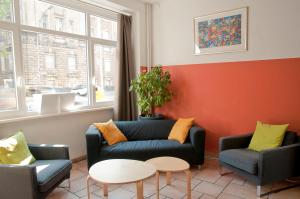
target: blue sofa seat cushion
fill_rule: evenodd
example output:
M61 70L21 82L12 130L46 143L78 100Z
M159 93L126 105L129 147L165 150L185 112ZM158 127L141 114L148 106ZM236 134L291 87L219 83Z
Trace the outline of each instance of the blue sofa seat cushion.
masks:
M171 156L178 157L184 159L188 159L194 158L194 151L193 146L189 143L180 144L179 142L170 140L150 140L146 141L131 141L119 143L111 146L106 145L102 147L100 157L107 159L114 158L112 159L122 158L142 160L146 160L154 157L165 156ZM189 156L190 153L190 158Z
M247 149L229 149L231 150L226 150L221 152L219 155L219 160L234 167L252 174L255 175L258 173L258 165L259 153L255 151Z
M41 192L47 192L49 189L62 180L62 178L66 176L70 171L72 167L72 162L69 160L38 160L31 165L36 165L37 180L40 193Z

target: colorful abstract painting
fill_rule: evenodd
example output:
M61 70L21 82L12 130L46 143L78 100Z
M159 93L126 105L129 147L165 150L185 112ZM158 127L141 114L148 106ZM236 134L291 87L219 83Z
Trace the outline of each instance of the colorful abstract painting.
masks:
M245 49L246 41L245 43L246 31L246 27L245 20L246 14L243 12L236 11L232 11L229 13L220 13L215 16L211 15L206 17L200 17L195 19L195 41L196 53L200 54L202 52L215 52L213 51L222 52L228 50L239 50L239 48Z
M229 46L239 44L241 44L241 15L239 14L240 15L231 16L200 22L198 24L199 48L208 48L224 46Z

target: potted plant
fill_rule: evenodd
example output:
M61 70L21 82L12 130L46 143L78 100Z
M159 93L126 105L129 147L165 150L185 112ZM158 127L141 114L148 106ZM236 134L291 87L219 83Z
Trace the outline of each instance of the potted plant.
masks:
M149 72L141 74L135 79L131 82L130 91L134 91L137 95L137 103L140 109L141 113L139 117L140 120L144 120L148 119L152 120L163 119L162 115L158 114L155 115L155 108L163 105L167 102L171 100L172 94L169 88L170 83L171 85L170 74L167 70L165 73L162 69L161 65L156 65L158 66L153 67Z

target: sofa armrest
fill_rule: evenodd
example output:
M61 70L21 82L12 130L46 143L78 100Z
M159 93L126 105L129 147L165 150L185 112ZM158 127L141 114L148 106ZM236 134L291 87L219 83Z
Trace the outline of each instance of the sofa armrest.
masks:
M262 180L262 184L266 184L267 183L286 179L287 178L297 176L297 170L299 170L299 165L300 143L296 143L298 144L294 144L273 149L263 150L265 151L260 152L258 165L259 171L259 176L260 176Z
M0 164L0 194L1 198L13 198L32 199L36 199L38 194L37 186L36 167L30 165L26 166L14 165L8 165Z
M195 150L197 155L201 158L201 162L205 161L204 160L205 144L205 129L195 126L193 126L190 130L190 132L189 132L191 144L193 145L194 149Z
M102 144L103 140L103 138L101 134L97 128L93 125L91 125L86 132L86 139L87 153L88 167L90 168L92 165L98 161Z
M30 151L34 157L38 160L47 160L64 159L69 159L69 150L68 146L64 145L58 145L40 144L29 144L28 146Z
M248 147L249 144L251 140L253 134L249 134L237 136L229 136L220 138L219 143L219 152L226 150L233 149L244 148Z

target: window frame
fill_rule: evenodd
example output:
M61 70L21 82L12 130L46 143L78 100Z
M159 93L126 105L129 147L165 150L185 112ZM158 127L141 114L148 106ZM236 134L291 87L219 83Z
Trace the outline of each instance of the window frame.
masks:
M119 38L117 37L117 41L106 40L92 37L91 35L90 20L91 15L105 18L109 20L117 21L117 35L119 34L119 15L113 12L102 9L96 6L85 3L78 0L41 0L48 3L84 13L86 21L86 31L85 35L78 34L46 29L39 27L30 26L21 24L20 13L20 0L12 0L13 4L13 22L0 21L0 25L1 29L13 32L14 65L17 105L15 110L8 110L0 111L0 120L2 119L22 117L41 115L41 113L31 112L27 112L26 102L25 81L23 75L24 74L23 65L22 40L21 41L22 31L42 33L83 40L85 40L87 44L87 53L88 77L87 81L88 89L88 106L83 106L77 109L79 111L104 107L109 107L113 106L114 101L100 102L96 103L96 97L95 93L96 87L95 82L94 47L96 45L102 45L111 47L115 47L118 55ZM64 113L69 111L61 111Z

